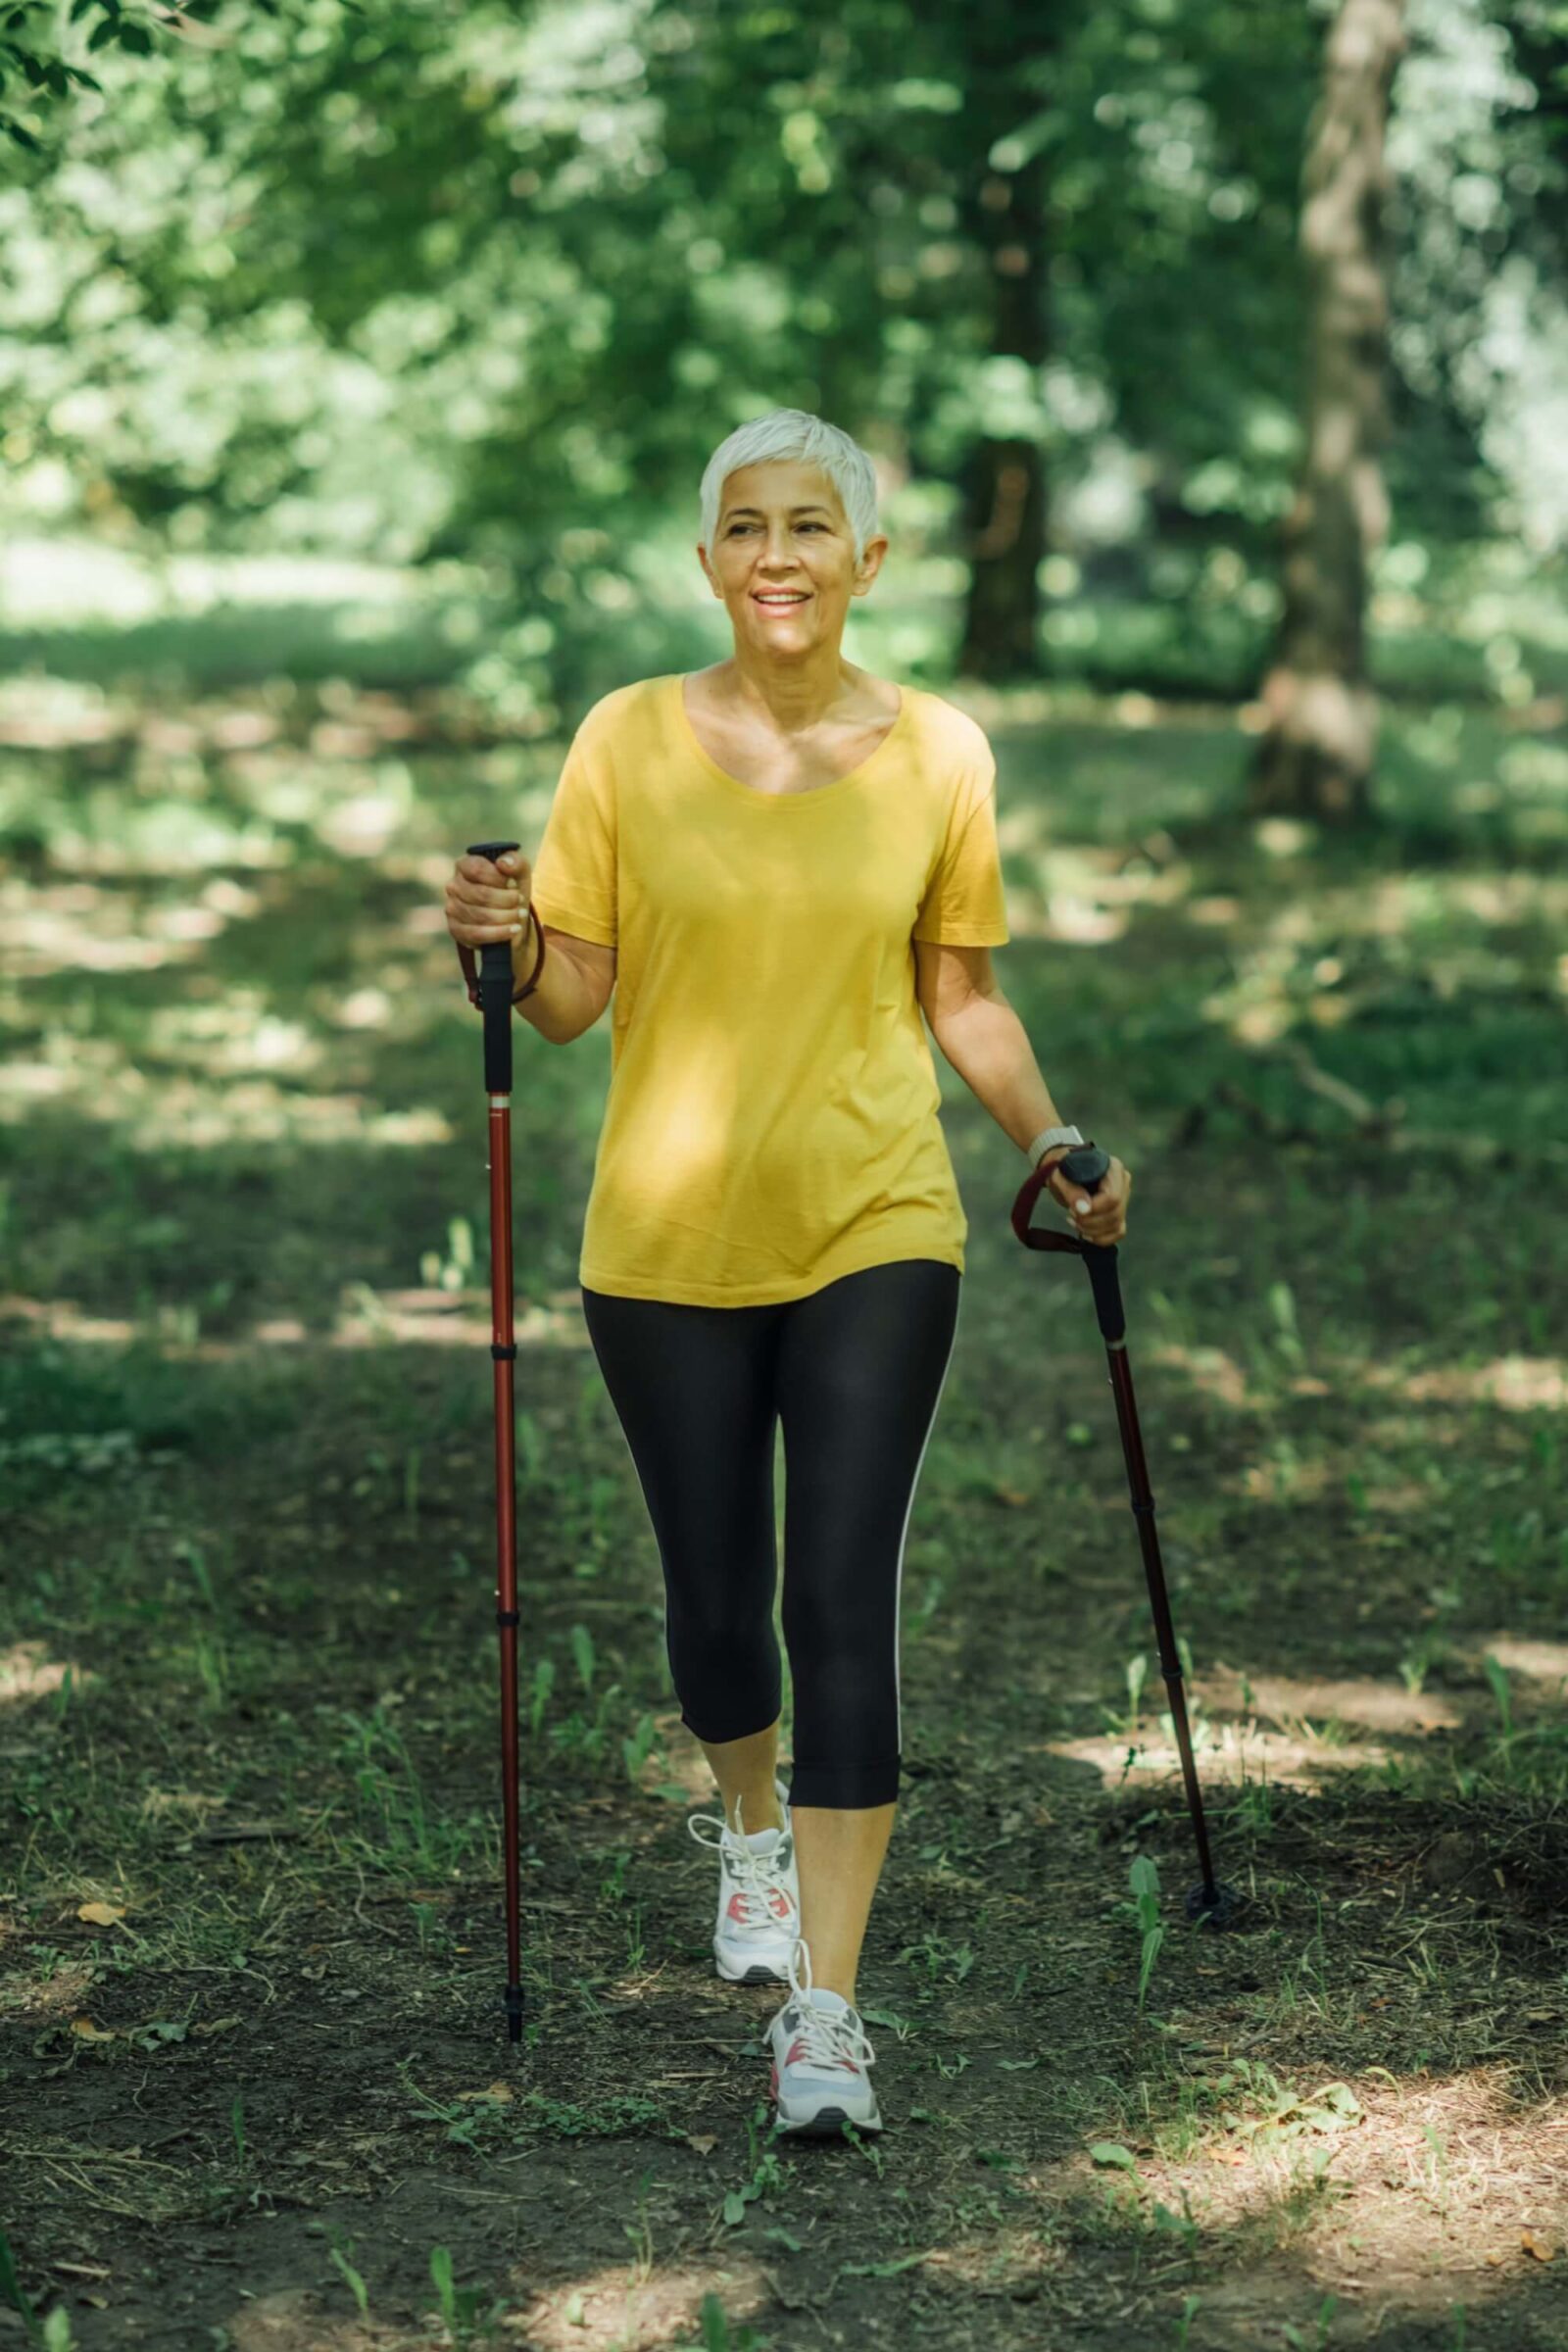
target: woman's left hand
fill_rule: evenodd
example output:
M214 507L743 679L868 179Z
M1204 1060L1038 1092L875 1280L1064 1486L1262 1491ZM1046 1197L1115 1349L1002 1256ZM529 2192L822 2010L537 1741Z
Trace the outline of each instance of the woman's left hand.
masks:
M1079 1237L1100 1247L1112 1246L1123 1238L1126 1228L1126 1214L1132 1183L1131 1173L1121 1160L1111 1155L1108 1170L1092 1193L1060 1175L1060 1160L1068 1155L1069 1147L1060 1147L1056 1152L1047 1153L1047 1187L1071 1216Z

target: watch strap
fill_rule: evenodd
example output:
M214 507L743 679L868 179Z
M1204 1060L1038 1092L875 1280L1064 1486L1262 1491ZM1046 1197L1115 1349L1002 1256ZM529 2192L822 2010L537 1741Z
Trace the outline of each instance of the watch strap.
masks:
M1060 1145L1066 1145L1073 1148L1081 1147L1085 1140L1075 1125L1055 1125L1047 1128L1034 1138L1027 1150L1027 1155L1032 1166L1037 1167L1045 1152Z

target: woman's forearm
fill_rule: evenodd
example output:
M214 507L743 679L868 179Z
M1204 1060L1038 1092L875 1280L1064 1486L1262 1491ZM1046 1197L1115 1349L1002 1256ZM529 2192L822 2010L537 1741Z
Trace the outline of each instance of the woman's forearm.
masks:
M558 939L548 945L537 987L514 1009L550 1043L570 1043L593 1023L600 1010L589 979ZM530 915L520 939L511 942L514 992L525 984L538 956L538 936L534 927L536 918Z
M1030 1041L1012 1005L1003 997L977 996L931 1029L945 1057L1022 1152L1042 1130L1064 1122L1041 1074Z

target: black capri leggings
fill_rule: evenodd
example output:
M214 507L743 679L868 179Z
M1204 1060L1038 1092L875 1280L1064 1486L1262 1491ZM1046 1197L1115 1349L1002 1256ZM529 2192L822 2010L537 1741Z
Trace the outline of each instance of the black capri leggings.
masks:
M853 1272L797 1300L727 1308L581 1292L590 1339L634 1461L659 1545L666 1594L666 1650L683 1722L701 1740L722 1743L760 1732L780 1717L781 1665L772 1624L776 1562L773 1480L775 1425L782 1421L787 1474L782 1619L795 1697L791 1801L809 1807L863 1808L894 1802L900 1789L899 1602L905 1545L915 1490L955 1344L962 1275L953 1264L911 1258Z

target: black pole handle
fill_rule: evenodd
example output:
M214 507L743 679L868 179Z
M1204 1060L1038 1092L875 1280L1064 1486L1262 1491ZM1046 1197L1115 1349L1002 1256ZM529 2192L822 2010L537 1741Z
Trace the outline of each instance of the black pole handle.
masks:
M483 1020L485 1089L488 1095L510 1095L513 1084L513 1038L512 1015L513 967L510 942L486 942L481 946L478 984ZM521 846L517 841L508 840L469 844L466 855L483 857L493 862Z
M1119 1286L1116 1246L1088 1243L1077 1235L1031 1227L1029 1220L1035 1201L1046 1188L1052 1168L1044 1166L1032 1170L1014 1200L1010 1219L1018 1240L1031 1249L1078 1253L1087 1262L1100 1331L1107 1344L1120 1344L1125 1338L1125 1315ZM1093 1195L1109 1171L1110 1155L1092 1142L1075 1148L1054 1163L1070 1182Z

